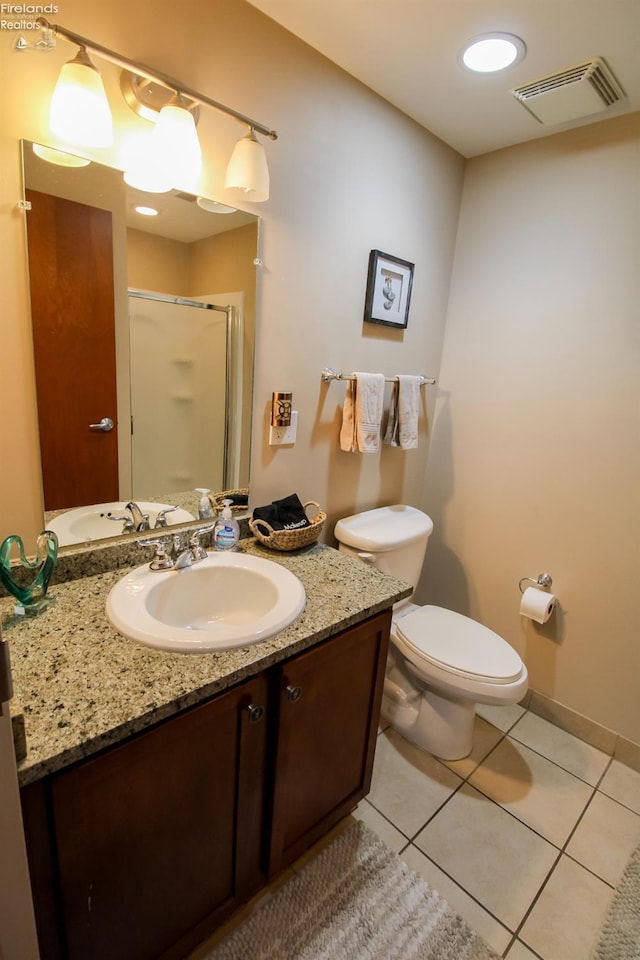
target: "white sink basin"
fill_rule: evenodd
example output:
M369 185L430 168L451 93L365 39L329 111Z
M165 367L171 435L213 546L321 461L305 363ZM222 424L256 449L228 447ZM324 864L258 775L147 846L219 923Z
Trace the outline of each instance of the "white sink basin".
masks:
M152 571L147 564L128 573L110 591L106 604L107 617L116 629L126 637L157 649L190 653L218 651L255 644L270 638L292 623L304 609L306 601L305 589L299 579L284 567L273 561L245 554L217 552L183 570Z
M60 546L81 543L91 540L120 536L124 523L108 519L108 515L123 517L129 515L124 501L84 506L67 511L48 521L47 528L57 533ZM158 512L171 508L172 504L137 501L142 513L149 516L150 527L153 529ZM195 518L189 511L179 508L166 514L167 524L172 525L193 521Z

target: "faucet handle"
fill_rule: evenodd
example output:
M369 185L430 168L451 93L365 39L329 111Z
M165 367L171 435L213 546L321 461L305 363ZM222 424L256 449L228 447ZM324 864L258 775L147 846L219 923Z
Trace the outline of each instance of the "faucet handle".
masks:
M146 539L138 541L139 545L144 546L155 546L155 554L149 565L151 570L163 570L172 569L174 565L174 560L167 554L168 542L164 539Z
M210 525L201 527L194 530L192 534L192 538L199 538L204 535L208 533L213 532L215 528L215 523Z
M159 511L156 517L154 525L154 529L167 527L167 520L166 516L169 512L173 512L179 508L176 506L172 506Z
M104 518L110 521L122 522L125 523L121 532L124 534L135 532L135 527L131 516L125 515L119 516L109 513L103 514Z
M208 526L195 529L191 534L188 541L188 546L191 552L193 560L207 559L207 550L201 545L200 540L201 536L213 531L215 525Z

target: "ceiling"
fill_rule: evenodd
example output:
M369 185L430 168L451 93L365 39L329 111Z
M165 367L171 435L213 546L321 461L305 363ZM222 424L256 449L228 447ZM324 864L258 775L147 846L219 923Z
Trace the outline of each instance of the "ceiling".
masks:
M256 7L372 89L466 157L472 156L640 109L640 0L249 0ZM620 102L583 119L553 124L541 124L512 96L511 89L567 69L596 57L603 57L627 95ZM458 53L469 38L492 31L517 34L528 48L523 61L499 74L473 75L458 64Z

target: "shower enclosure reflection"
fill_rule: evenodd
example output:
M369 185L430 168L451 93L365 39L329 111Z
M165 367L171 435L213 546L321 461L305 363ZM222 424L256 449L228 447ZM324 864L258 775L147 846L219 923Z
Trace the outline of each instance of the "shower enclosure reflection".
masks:
M41 160L26 141L22 143L26 194L32 205L27 218L34 346L46 518L75 507L110 501L162 501L190 509L196 505L195 486L217 491L248 486L255 312L255 263L258 241L258 218L246 213L217 214L204 211L193 196L176 192L169 195L136 194L123 184L121 172L93 163L81 168L68 168ZM133 209L140 200L159 209L157 217L142 217ZM92 401L98 383L112 384L106 400ZM93 340L101 313L106 329L99 344ZM99 428L106 419L115 422L112 431ZM85 449L97 462L85 466ZM74 436L71 421L77 412L79 422ZM111 445L110 467L102 454Z
M239 437L232 427L235 420L229 408L233 392L232 376L237 375L236 353L241 344L242 306L216 304L213 297L199 301L129 290L129 312L131 357L132 487L134 500L150 489L181 493L206 485L209 489L220 490L234 485ZM208 396L208 403L197 403L197 397ZM174 335L177 328L182 332L179 339Z

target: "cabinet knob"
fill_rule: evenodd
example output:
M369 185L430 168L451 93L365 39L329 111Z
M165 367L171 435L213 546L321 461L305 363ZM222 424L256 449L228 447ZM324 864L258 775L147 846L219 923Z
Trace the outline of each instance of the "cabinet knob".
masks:
M300 699L302 695L302 691L301 687L297 686L288 685L286 688L287 699L292 702L296 702Z
M263 706L250 704L247 708L250 723L257 723L261 721L264 715L265 710Z

